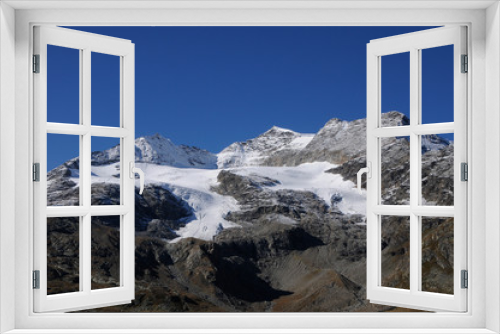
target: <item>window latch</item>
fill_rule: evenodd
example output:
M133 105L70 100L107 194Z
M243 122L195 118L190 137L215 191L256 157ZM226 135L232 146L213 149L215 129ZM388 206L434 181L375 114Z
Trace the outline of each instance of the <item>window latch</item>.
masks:
M140 186L139 194L142 195L144 189L145 181L145 175L143 171L139 168L136 168L134 162L130 162L129 165L129 176L130 178L135 180L135 175L136 173L139 174Z
M361 183L362 174L366 173L367 174L367 178L371 178L371 162L367 162L367 166L368 167L362 168L357 172L357 188L360 194L362 193L361 186L362 181Z

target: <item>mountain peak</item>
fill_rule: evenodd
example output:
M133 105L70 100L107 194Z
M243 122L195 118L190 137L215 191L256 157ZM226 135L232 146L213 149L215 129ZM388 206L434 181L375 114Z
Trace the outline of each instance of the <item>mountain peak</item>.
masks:
M205 150L190 146L174 144L170 139L163 137L161 134L157 133L153 135L141 137L136 139L135 144L136 147L135 152L137 162L144 162L162 165L168 165L181 168L190 168L213 169L217 168L216 162L217 158L215 155Z
M135 158L136 162L150 163L161 165L167 165L180 168L217 169L217 158L214 154L196 147L174 144L170 139L166 138L157 132L153 135L139 137L135 141ZM120 161L120 144L107 150L102 151L92 152L92 165L101 165L113 163Z
M137 143L138 141L157 142L161 142L168 143L173 145L172 141L158 133L156 133L152 135L141 136L143 137L136 138L135 142Z
M257 138L264 137L268 138L271 137L299 137L300 133L284 128L276 126L273 126L268 130L257 137Z
M293 131L292 130L276 126L273 126L272 128L265 132L288 132L297 133Z
M410 125L410 121L406 115L398 111L390 111L388 112L382 113L381 118L382 125L383 127L394 126L403 126Z
M218 159L217 163L219 168L226 168L248 166L255 166L260 165L270 156L281 150L299 150L306 146L312 138L313 135L303 134L284 128L274 126L257 137L246 141L233 143L218 154Z

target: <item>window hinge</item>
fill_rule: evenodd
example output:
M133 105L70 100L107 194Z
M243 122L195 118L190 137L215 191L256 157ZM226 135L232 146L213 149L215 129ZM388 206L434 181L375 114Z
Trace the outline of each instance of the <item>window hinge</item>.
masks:
M38 54L34 54L33 57L33 73L40 73L40 55Z
M34 162L32 171L33 175L33 181L38 182L40 181L40 165L39 163L35 163Z
M468 164L466 163L461 163L461 181L468 181Z
M466 270L462 270L461 273L461 288L463 289L467 289L468 287L468 271Z
M32 282L33 280L32 285L33 289L40 289L40 272L39 270L35 270L33 271Z
M468 55L462 54L461 57L461 73L468 73Z

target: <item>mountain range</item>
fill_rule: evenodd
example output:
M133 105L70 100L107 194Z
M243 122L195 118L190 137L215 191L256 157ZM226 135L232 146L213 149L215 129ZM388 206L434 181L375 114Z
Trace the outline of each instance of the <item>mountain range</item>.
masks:
M136 164L146 173L146 186L143 195L136 194L136 298L130 305L99 309L93 311L202 312L226 311L291 312L389 311L395 308L371 304L365 298L366 210L365 194L358 193L353 182L357 171L366 165L366 120L345 121L331 118L316 134L302 134L276 126L255 138L232 144L216 155L200 148L175 144L158 134L136 139ZM453 205L453 143L442 137L431 135L422 139L422 194L427 205ZM452 264L452 237L440 243L433 242L437 235L453 233L451 219L436 219L423 232L425 272L429 278L422 281L429 291L449 292L453 287ZM382 143L382 201L386 204L406 204L409 200L409 138L386 138ZM388 217L382 237L384 278L386 286L406 288L409 283L408 230L398 217ZM78 231L68 219L51 219L48 247L55 254L49 271L52 293L68 292L75 288L78 262L62 255L62 246L75 243ZM120 196L120 176L119 146L92 154L92 205L118 205ZM116 235L119 224L111 217L96 217L92 225L101 232L100 238L92 237L92 249L100 249L100 255L92 256L93 280L100 285L117 284L116 276L119 250ZM48 173L48 205L78 205L78 158L74 158ZM382 114L382 125L400 126L409 124L407 117L397 111Z

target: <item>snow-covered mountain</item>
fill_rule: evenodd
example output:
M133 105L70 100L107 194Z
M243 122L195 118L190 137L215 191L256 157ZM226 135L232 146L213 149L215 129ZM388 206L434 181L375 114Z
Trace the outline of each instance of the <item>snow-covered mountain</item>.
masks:
M368 303L365 299L366 237L365 192L360 194L354 186L357 171L366 165L366 119L347 121L332 119L313 136L275 127L253 139L231 145L217 155L197 148L178 145L159 135L141 137L136 140L136 165L146 173L146 184L143 194L135 193L136 300L132 304L108 311L197 312L245 311L308 312L386 311L393 309ZM427 205L453 206L453 143L439 136L424 136L422 142L422 197ZM48 264L48 279L56 289L78 286L79 261L77 252L66 252L67 245L78 244L78 220L62 217L47 221L48 235L47 251L53 261ZM422 232L423 262L433 276L425 282L427 292L437 286L451 287L445 293L453 293L453 264L445 260L453 250L453 219L439 218ZM381 191L383 204L408 205L410 180L407 137L384 139L382 146ZM92 247L98 246L100 251L92 257L93 282L119 284L114 273L119 271L119 221L110 215L92 218ZM387 216L381 238L383 259L381 266L387 278L383 286L406 287L408 283L407 234L401 227L401 217ZM120 147L116 146L105 151L92 153L92 174L91 205L116 205L120 203ZM79 158L73 158L48 173L47 205L79 205ZM407 117L397 112L382 114L383 125L408 126Z
M164 137L159 134L154 134L156 135L140 137L135 140L135 154L136 162L150 163L160 165L165 165L180 168L217 169L217 156L210 152L193 146L179 145L174 144L171 140ZM107 150L92 152L92 164L95 165L107 164L119 161L120 147L118 145Z
M218 159L217 164L219 168L241 167L246 166L256 166L264 164L265 160L274 154L279 151L287 150L298 151L307 146L314 136L314 134L303 134L295 132L291 130L273 126L272 128L255 138L242 142L236 142L227 147L218 154Z
M151 136L141 137L135 140L136 150L136 161L163 165L167 165L180 168L190 168L213 169L217 168L217 157L212 153L197 147L182 145L176 145L170 140L158 134Z
M248 209L249 204L256 206L262 205L262 196L268 200L265 206L282 201L284 197L278 194L283 191L294 192L307 192L319 199L327 206L344 214L365 214L364 196L357 192L350 178L351 171L332 172L349 162L364 164L366 134L366 119L347 121L331 118L316 134L303 134L275 126L257 137L246 141L233 143L218 154L214 154L199 148L175 144L170 140L158 134L139 138L135 140L136 163L146 174L146 187L154 193L153 197L168 192L184 205L190 214L174 223L169 220L168 226L173 227L171 234L180 238L192 237L209 240L223 229L238 226L227 216ZM99 184L102 201L114 201L105 198L109 192L106 187L118 187L120 180L118 176L120 147L116 146L107 150L92 153L92 183ZM48 199L59 206L79 199L62 188L71 186L76 189L79 185L78 157L50 172L49 185L52 192ZM243 191L258 192L252 203L245 200L244 208L233 195L227 196L228 191L217 191L221 170L228 171L236 176L242 177L252 186ZM452 151L452 143L436 134L422 137L422 152L438 151L449 146ZM391 112L382 115L383 125L394 126L409 125L406 116L397 112ZM385 149L396 154L409 145L407 138L397 138L399 149L389 149L391 143L387 141ZM153 218L141 217L140 221L144 224ZM361 167L352 165L355 171ZM225 182L231 183L226 175ZM153 219L161 221L161 216Z
M365 155L366 131L366 119L346 121L335 118L330 120L315 134L304 134L275 126L255 138L249 139L243 142L236 142L230 145L217 154L192 146L176 145L170 140L158 134L137 138L135 142L136 162L150 163L182 168L221 169L254 166L295 166L308 162L322 161L337 164L342 163L350 159ZM92 165L108 164L119 161L120 150L118 145L107 150L92 153ZM439 150L454 143L438 135L426 135L422 137L422 153L434 150ZM394 111L382 114L382 122L384 126L401 126L408 125L409 121L404 114Z

